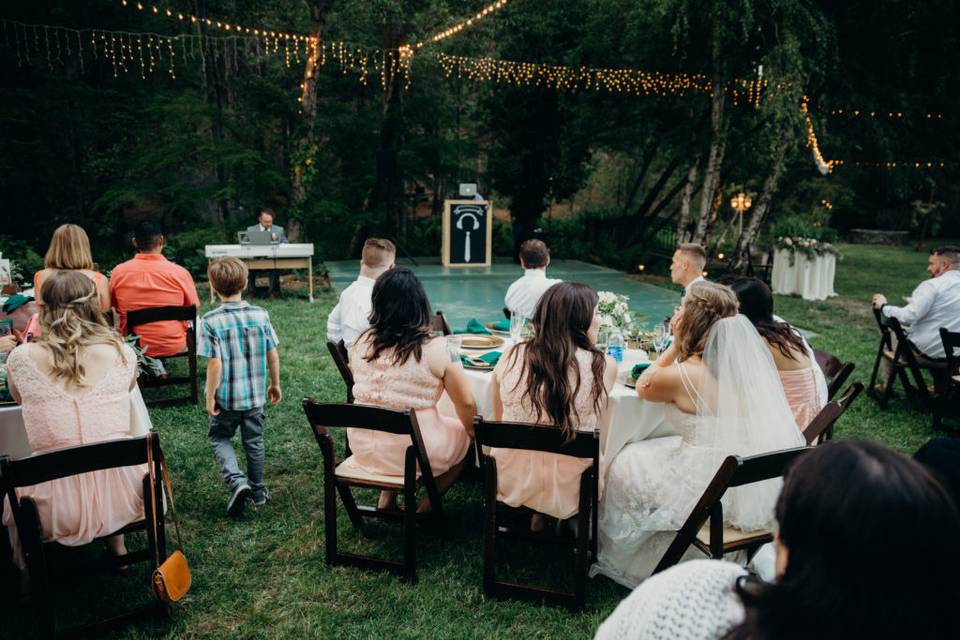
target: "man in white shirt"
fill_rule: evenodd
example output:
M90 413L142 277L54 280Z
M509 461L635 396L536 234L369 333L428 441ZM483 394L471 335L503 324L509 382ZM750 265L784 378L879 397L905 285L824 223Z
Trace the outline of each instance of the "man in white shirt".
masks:
M672 282L683 287L682 296L688 287L698 281L704 281L703 270L706 264L706 254L704 249L701 245L693 243L686 243L678 246L673 255L670 270Z
M521 265L524 270L524 275L510 285L505 297L505 307L512 313L517 313L527 318L532 318L535 309L542 295L552 286L562 280L546 278L546 270L550 262L549 250L544 242L536 239L526 241L521 245L519 254Z
M946 357L939 331L941 327L953 332L960 332L960 247L941 247L933 250L929 257L927 270L931 278L923 282L915 289L906 306L902 307L890 305L882 294L874 294L872 301L874 308L880 309L884 317L895 317L906 326L906 336L915 354L922 359L941 360Z
M360 272L357 280L350 284L340 295L338 303L329 315L327 323L327 339L335 343L342 340L348 349L369 326L369 317L372 307L372 292L376 279L384 272L394 267L396 248L390 240L369 237L363 245Z

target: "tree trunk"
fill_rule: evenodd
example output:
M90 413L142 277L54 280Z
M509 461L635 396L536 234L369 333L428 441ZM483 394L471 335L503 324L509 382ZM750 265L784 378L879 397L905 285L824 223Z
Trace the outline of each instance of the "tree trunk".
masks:
M384 219L398 233L402 226L402 197L403 187L398 161L397 146L400 127L400 100L403 78L397 49L403 37L403 30L393 25L387 25L385 29L385 42L383 64L387 70L383 89L382 104L382 120L380 130L380 141L377 153L375 180L368 202L368 209L382 208Z
M776 150L773 165L770 173L764 182L761 193L753 210L751 218L745 230L738 240L733 267L735 271L741 270L749 258L749 253L751 246L755 240L766 214L769 210L772 200L778 189L780 179L784 170L786 153L790 143L788 137L784 137Z
M704 181L702 186L698 219L691 241L702 244L705 238L713 209L716 187L718 183L725 152L725 148L728 131L728 123L725 114L725 94L723 84L715 77L711 102L711 129L712 135L707 164L704 175Z
M684 185L676 236L678 244L687 243L690 236L689 223L690 225L691 203L699 168L700 157L696 156L688 171L686 181Z

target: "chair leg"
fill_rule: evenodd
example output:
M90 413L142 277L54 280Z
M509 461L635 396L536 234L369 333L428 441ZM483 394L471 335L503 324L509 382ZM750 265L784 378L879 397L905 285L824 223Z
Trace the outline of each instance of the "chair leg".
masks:
M48 577L48 569L42 543L42 531L37 511L33 501L28 498L22 498L20 504L24 531L28 534L21 536L21 550L25 557L33 601L36 610L37 622L43 637L52 638L56 636L55 616Z
M484 462L484 480L485 506L483 571L483 583L484 593L489 596L495 592L495 565L496 559L497 525L496 511L497 475L495 464L492 459L486 458Z
M577 609L582 608L585 602L586 582L587 571L589 563L588 552L589 541L588 543L591 517L591 481L592 473L589 469L581 475L579 509L577 521L574 579L574 588L573 607Z
M405 464L404 503L404 517L403 524L404 546L404 577L412 583L417 582L416 567L416 515L417 511L416 486L416 458L413 447L408 447Z
M349 486L340 483L335 481L337 489L344 504L345 509L352 524L355 528L362 528L363 523L362 518Z

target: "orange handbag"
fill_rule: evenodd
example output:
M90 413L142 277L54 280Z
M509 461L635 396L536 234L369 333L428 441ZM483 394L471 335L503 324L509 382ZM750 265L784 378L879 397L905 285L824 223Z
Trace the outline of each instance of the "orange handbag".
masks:
M165 603L172 603L181 600L190 588L192 579L186 557L182 551L183 546L177 517L169 474L162 451L159 450L159 461L169 499L179 547L161 563L159 546L156 550L155 565L151 580L151 586L158 600ZM147 433L149 475L151 488L156 487L153 451L154 433ZM158 517L157 510L157 498L151 500L155 541L159 539L157 528ZM161 510L160 517L164 517Z

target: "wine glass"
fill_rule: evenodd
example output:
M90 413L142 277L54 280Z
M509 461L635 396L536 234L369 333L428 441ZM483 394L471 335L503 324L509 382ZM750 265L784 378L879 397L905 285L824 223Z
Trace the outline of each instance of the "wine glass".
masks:
M669 329L662 323L660 323L655 326L652 342L658 357L664 349L669 336Z
M511 340L515 343L520 342L525 336L525 329L527 321L526 317L522 314L512 310L510 320L510 334Z

